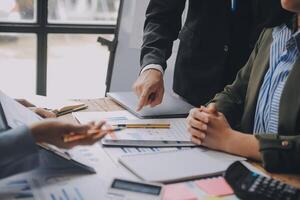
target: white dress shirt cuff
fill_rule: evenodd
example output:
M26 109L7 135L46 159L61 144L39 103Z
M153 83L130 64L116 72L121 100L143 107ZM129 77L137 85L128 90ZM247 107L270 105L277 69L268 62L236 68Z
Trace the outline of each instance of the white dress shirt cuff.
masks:
M163 70L162 66L161 66L157 64L150 64L146 66L141 70L140 74L141 74L147 70L152 69L158 70L159 71L163 74L164 74L164 70Z

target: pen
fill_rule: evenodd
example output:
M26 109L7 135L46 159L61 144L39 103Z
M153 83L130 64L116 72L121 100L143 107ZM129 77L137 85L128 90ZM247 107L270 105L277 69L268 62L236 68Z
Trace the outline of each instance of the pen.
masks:
M113 127L126 128L166 128L166 129L170 128L170 124L115 124L117 125L113 125Z
M231 0L231 8L232 12L235 12L237 7L237 0Z
M149 101L152 102L156 99L156 94L155 93L151 93L148 98Z
M65 135L63 137L63 142L66 143L73 142L84 139L91 135L95 135L100 133L101 131L110 132L114 132L123 130L125 128L121 128L117 127L118 128L114 128L105 130L99 130L97 129L88 131L87 134L81 134Z

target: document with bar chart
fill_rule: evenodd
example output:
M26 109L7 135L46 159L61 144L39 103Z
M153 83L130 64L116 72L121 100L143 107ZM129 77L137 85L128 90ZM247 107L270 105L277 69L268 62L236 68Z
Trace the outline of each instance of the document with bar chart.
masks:
M77 175L67 176L65 173L43 174L32 172L34 173L27 173L23 175L19 175L8 179L0 180L0 199L3 200L92 200L105 199L105 193L106 186L102 180L96 175L86 176L81 175ZM97 186L97 190L95 190L95 185Z

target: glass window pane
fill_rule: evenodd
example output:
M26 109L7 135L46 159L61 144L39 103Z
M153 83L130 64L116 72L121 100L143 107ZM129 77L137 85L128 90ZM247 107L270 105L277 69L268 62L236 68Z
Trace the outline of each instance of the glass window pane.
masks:
M48 19L49 23L59 23L80 24L116 24L118 11L120 0L48 0Z
M54 97L60 97L69 99L76 98L93 98L104 97L106 88L105 83L108 62L109 52L107 48L100 45L97 41L98 35L75 34L50 34L48 37L48 61L47 92L47 96Z
M36 86L36 65L37 43L35 34L30 34L2 33L0 36L0 89L11 96L16 97L29 96L35 94Z
M31 23L36 22L36 4L37 0L0 0L0 22L12 22Z

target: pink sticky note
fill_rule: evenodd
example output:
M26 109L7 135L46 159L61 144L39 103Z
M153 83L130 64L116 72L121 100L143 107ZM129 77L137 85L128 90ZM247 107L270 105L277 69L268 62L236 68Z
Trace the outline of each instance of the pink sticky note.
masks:
M174 184L170 185L166 185L164 188L164 195L163 200L197 200L197 199L196 195L191 192L184 184Z
M196 182L196 183L200 189L201 189L205 192L210 195L217 196L221 196L230 195L234 193L232 189L228 184L223 177L219 177L215 178L205 179L197 181Z

